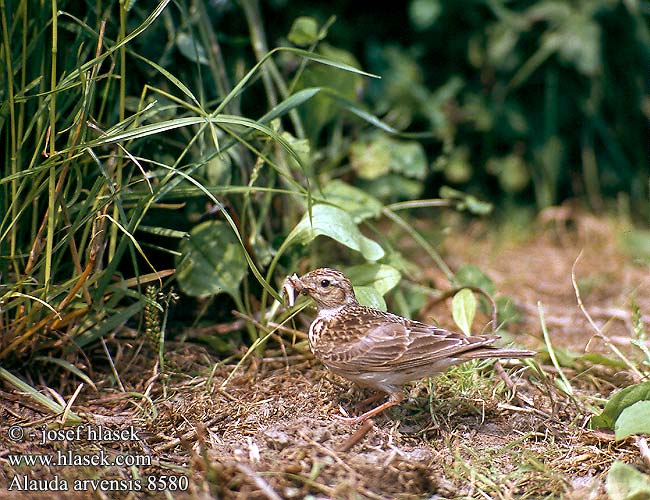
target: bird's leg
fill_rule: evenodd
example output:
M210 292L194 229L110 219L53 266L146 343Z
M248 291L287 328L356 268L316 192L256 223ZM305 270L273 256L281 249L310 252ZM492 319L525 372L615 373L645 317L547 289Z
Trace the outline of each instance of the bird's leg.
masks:
M402 392L391 393L388 401L368 411L357 417L343 417L336 415L333 417L342 422L348 424L356 424L361 423L374 416L393 406L400 404L404 397Z

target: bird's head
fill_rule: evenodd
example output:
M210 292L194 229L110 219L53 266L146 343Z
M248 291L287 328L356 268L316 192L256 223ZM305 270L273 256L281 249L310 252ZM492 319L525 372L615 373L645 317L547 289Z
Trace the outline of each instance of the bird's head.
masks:
M346 305L354 305L358 304L351 282L344 274L339 271L329 268L319 268L308 273L299 278L295 274L287 279L286 289L292 288L299 293L310 296L316 303L319 310L336 309ZM294 293L289 293L291 298Z

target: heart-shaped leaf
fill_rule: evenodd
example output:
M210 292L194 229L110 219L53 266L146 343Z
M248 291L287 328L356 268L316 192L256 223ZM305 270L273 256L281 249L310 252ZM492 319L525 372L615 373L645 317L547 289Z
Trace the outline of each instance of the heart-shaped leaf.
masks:
M224 222L218 221L209 221L196 226L190 233L190 238L181 242L180 247L181 256L178 263L176 277L181 288L187 294L192 296L203 297L225 292L234 297L238 297L240 284L248 269L246 260L239 241L230 226Z
M375 218L380 216L382 208L381 202L364 191L339 180L333 180L326 185L322 191L323 195L328 202L343 209L351 215L356 223L360 222L371 217Z
M383 264L374 264L369 263L351 267L346 269L346 274L355 286L354 288L357 298L361 304L383 310L387 309L383 296L398 284L401 278L401 274L398 270L391 266Z
M395 268L385 264L375 264L367 263L360 265L351 267L346 269L346 274L355 285L362 286L372 286L379 294L384 295L398 284L401 279L401 273Z
M320 235L327 236L348 247L361 253L367 261L375 261L383 257L384 251L381 246L374 241L366 237L360 232L351 215L344 210L333 206L322 204L316 204L312 206L311 221L307 212L287 237L283 245L285 247L295 243L308 244Z
M360 304L377 309L384 311L386 311L387 307L386 303L382 295L376 289L371 286L355 286L354 289L356 297Z

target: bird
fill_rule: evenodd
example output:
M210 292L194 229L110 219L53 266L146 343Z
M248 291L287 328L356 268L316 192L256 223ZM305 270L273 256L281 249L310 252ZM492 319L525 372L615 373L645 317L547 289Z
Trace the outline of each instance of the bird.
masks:
M316 269L299 277L295 273L285 280L283 287L291 307L295 304L296 292L311 297L316 304L317 314L309 328L308 339L311 351L329 370L361 386L378 391L380 397L384 394L388 394L388 400L357 417L335 417L344 423L353 424L361 423L391 407L400 404L405 397L402 387L409 382L434 376L445 371L449 367L475 359L498 358L521 358L535 356L535 351L500 348L491 345L500 337L496 335L467 335L424 323L360 304L356 297L351 281L339 270L324 267Z

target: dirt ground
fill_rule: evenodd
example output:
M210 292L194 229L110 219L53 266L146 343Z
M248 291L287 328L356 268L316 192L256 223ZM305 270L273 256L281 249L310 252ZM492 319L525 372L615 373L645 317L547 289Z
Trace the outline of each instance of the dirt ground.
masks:
M631 298L638 304L646 330L650 327L650 274L647 266L622 253L617 240L625 229L612 222L590 216L569 217L553 212L526 238L478 224L454 232L444 243L444 260L454 268L464 263L476 264L496 282L498 291L514 299L522 320L508 327L513 342L541 352L533 363L514 362L503 365L513 385L509 388L490 361L456 367L433 381L423 380L408 387L409 400L362 425L349 426L332 418L343 409L353 413L366 394L328 372L310 356L303 339L291 346L291 335L283 332L284 350L271 343L262 355L224 361L208 348L192 342L167 342L169 370L160 373L140 338L122 330L107 346L114 356L115 369L92 374L98 391L86 385L70 409L85 419L81 435L57 435L44 430L56 418L8 385L0 389L0 498L215 498L260 499L523 498L606 499L605 476L613 460L620 459L650 473L632 439L617 443L611 433L588 429L589 417L612 391L635 381L627 370L571 357L594 351L616 360L579 309L572 283L572 267L582 251L574 271L586 309L612 343L627 352L633 319ZM557 350L575 393L571 399L555 386L557 372L546 353L538 310L540 302L552 344ZM420 319L434 319L450 327L450 311L448 301L421 312ZM444 289L449 283L423 256L424 278ZM79 381L67 376L56 389L68 402ZM23 456L54 456L60 463L27 465ZM94 436L102 430L127 430L125 435ZM129 466L114 465L118 456L141 462ZM61 455L76 461L75 465L61 466ZM107 462L90 463L98 455ZM22 454L22 465L11 463ZM16 425L26 432L17 437Z

